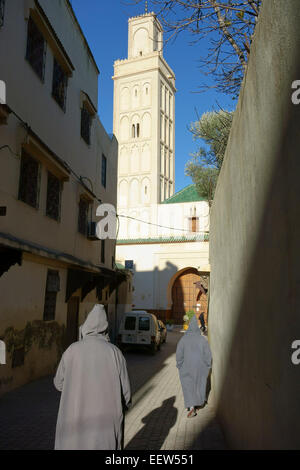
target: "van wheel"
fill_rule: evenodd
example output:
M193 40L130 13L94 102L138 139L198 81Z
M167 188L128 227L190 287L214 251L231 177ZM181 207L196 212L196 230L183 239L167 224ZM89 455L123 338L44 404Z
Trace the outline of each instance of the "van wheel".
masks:
M157 346L156 344L152 344L150 348L151 355L155 355L155 354L157 351Z

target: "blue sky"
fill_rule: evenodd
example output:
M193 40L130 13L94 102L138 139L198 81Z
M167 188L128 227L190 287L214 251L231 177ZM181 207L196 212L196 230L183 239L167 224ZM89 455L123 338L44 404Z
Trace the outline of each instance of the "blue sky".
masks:
M187 128L189 124L197 119L196 109L200 117L204 112L219 109L218 104L224 108L229 110L233 109L235 104L231 97L210 90L203 93L197 92L200 85L207 82L207 78L201 72L199 66L199 57L205 55L207 43L203 41L195 45L190 45L191 38L183 32L175 41L167 43L164 49L164 57L176 75L175 120L175 188L176 192L192 182L189 177L184 176L184 168L187 161L191 158L190 153L194 152L197 146ZM99 83L99 95L98 110L100 118L107 132L112 133L113 113L113 64L115 60L127 58L128 27L128 18L144 13L143 4L137 5L128 5L128 1L120 0L71 0L76 15L100 70Z

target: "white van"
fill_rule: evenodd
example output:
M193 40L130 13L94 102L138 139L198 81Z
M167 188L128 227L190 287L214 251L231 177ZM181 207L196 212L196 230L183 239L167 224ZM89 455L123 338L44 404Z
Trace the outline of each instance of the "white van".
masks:
M153 354L160 349L160 330L156 316L145 311L141 310L131 311L132 312L125 313L120 324L118 338L118 345L121 349L127 346L146 346Z

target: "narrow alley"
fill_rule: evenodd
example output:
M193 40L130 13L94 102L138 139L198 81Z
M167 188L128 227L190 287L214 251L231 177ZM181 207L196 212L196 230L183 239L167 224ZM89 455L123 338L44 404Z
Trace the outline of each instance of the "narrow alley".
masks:
M181 336L180 329L168 333L167 341L156 355L152 356L145 352L129 351L125 354L132 385L133 395L133 403L125 418L125 429L124 450L179 450L226 449L222 433L214 417L214 408L210 394L208 405L198 413L195 418L187 419L175 359L176 345ZM0 450L49 450L54 448L55 427L60 395L52 384L52 377L47 377L30 383L3 396L0 401Z

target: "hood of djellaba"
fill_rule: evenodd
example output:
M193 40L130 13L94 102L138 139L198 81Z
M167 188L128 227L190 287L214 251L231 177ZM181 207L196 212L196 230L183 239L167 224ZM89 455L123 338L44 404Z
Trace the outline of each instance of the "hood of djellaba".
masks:
M107 315L104 308L103 304L96 304L93 308L89 313L84 323L80 328L80 335L82 339L87 336L97 335L102 334L106 334L108 327Z

